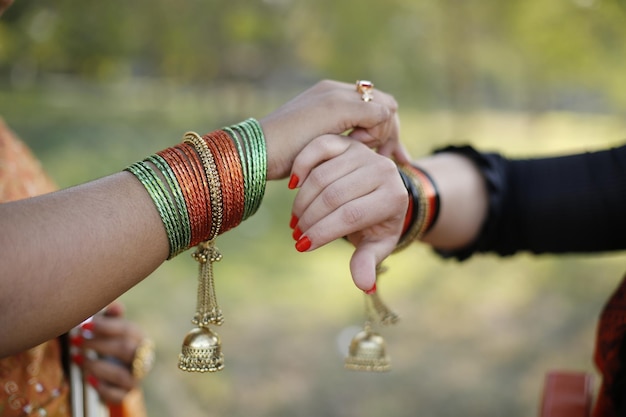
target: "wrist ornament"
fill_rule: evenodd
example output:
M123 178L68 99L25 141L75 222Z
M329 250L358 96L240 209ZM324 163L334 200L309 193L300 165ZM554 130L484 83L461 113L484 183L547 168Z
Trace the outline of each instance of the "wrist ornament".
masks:
M253 118L238 124L220 129L201 136L193 132L186 132L181 143L161 151L129 166L126 170L137 177L151 197L158 211L166 231L170 248L168 260L203 241L214 240L218 235L232 229L256 212L263 198L265 190L267 165L265 139L259 123Z
M423 170L413 165L400 165L398 169L409 195L409 204L405 219L403 231L394 251L395 253L409 246L413 241L421 239L427 232L431 230L437 220L440 208L440 200L438 190L435 183L430 176Z

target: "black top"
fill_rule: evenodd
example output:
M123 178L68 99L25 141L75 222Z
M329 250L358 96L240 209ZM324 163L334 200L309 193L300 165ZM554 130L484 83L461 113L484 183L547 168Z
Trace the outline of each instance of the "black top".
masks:
M437 152L457 152L471 158L483 172L489 192L489 214L476 241L464 249L451 252L438 252L444 256L464 260L476 252L494 252L502 256L511 255L519 251L529 251L533 253L576 253L609 251L626 249L626 145L619 147L602 151L557 157L526 159L509 159L497 153L481 153L468 146L445 148Z

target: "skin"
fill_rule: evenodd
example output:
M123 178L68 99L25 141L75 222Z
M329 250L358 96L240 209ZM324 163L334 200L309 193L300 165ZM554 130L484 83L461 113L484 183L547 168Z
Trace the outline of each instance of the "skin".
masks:
M73 356L72 360L80 365L86 375L95 377L97 382L93 385L103 401L109 404L116 404L122 402L127 393L140 383L132 374L130 370L136 349L143 340L145 336L140 327L124 318L124 310L122 304L118 302L114 302L105 308L102 314L96 314L91 322L92 327L89 332L90 336L83 338L80 348L77 353ZM98 357L94 357L87 353L91 351L97 353ZM115 361L106 360L105 357L114 357Z
M370 291L375 285L375 266L391 254L400 237L409 197L395 165L391 160L364 147L340 137L328 135L310 143L296 159L291 173L300 179L298 192L293 202L293 215L298 219L297 226L303 234L300 239L308 238L312 244L306 251L312 251L334 240L337 234L343 234L356 246L350 265L353 281L358 288L364 291ZM487 215L488 201L484 180L476 166L465 157L451 153L441 153L416 160L412 163L427 171L436 184L440 195L440 213L436 224L421 240L436 248L450 250L461 248L469 244L476 238Z
M0 358L16 353L58 336L103 308L146 277L165 261L168 255L168 243L164 227L152 201L141 183L131 173L119 172L103 178L53 193L0 205L0 271ZM398 142L397 105L393 97L375 90L375 102L363 102L352 84L323 80L260 121L266 138L268 167L267 178L273 180L284 178L289 172L296 155L313 139L325 134L338 134L354 128L353 137L396 157L403 158L403 151Z

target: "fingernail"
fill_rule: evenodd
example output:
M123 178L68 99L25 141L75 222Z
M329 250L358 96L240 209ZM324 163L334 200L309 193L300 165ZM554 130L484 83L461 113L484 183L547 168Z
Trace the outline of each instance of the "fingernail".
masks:
M87 381L92 387L97 388L99 384L99 380L94 376L92 375L88 375L86 379L87 379Z
M365 291L366 294L370 295L375 293L377 288L376 287L376 283L374 283L373 287L368 290Z
M73 362L80 366L84 363L84 358L83 356L78 354L74 354L71 358Z
M309 238L307 236L303 236L305 237L302 237L297 241L295 245L296 249L300 252L304 252L308 250L311 246L311 242Z
M293 239L297 241L299 240L303 233L299 227L295 227L292 234Z
M298 217L293 214L292 214L290 222L290 228L293 229L294 229L297 224L299 220Z
M84 341L83 337L79 335L74 336L70 337L70 344L74 346L78 346L78 347L82 346L82 345Z
M95 327L95 324L93 320L92 320L85 322L80 326L82 330L93 331Z
M297 175L293 174L292 174L289 181L288 186L289 189L295 189L297 186L299 182L299 178Z

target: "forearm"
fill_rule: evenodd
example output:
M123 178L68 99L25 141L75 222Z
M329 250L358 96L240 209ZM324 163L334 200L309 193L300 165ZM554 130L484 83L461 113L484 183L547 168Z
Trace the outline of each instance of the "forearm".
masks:
M424 240L448 256L464 259L476 252L492 252L503 256L522 251L537 253L593 252L626 249L626 221L622 213L626 205L626 146L597 152L555 157L544 157L528 159L507 159L497 154L479 153L466 147L449 149L423 161L424 167L434 178L442 194L442 217ZM448 155L470 162L470 169L460 168L459 164L435 164L429 160ZM474 188L478 178L483 190ZM447 232L440 235L442 229Z
M0 357L35 345L60 334L100 309L144 278L166 259L168 254L168 242L163 225L153 203L141 183L129 173L123 172L87 184L38 197L0 205L0 246L4 254L0 257L0 330Z
M440 153L417 160L414 164L428 173L436 185L439 193L440 207L438 218L432 229L421 240L441 250L454 250L465 246L472 242L477 236L487 215L488 205L486 188L484 179L475 164L465 157L454 153Z

